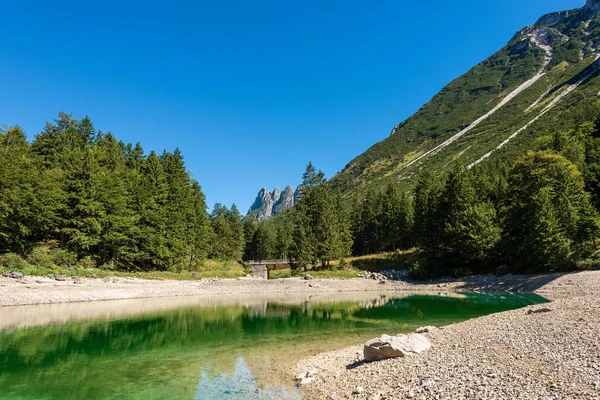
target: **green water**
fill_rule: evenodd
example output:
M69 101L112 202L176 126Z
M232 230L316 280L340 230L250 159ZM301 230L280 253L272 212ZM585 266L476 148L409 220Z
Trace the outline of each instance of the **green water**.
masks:
M0 399L229 399L296 399L301 397L289 378L291 369L299 359L320 352L359 343L372 336L408 332L425 325L442 325L546 301L542 297L531 294L478 294L471 293L455 297L413 295L404 298L376 297L370 300L321 302L302 301L296 304L266 301L260 305L245 306L237 304L205 307L193 306L111 319L82 320L21 329L6 329L0 332Z

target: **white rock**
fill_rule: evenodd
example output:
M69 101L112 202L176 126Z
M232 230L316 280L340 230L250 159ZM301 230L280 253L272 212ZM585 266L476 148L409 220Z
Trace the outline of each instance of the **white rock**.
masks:
M381 337L369 340L365 343L363 351L365 360L369 362L374 361L378 361L389 358L403 357L409 355L419 354L431 347L431 344L427 338L421 334L412 334L408 335L400 335L396 336L382 335Z
M313 377L305 377L300 381L300 385L306 385L312 383L314 379Z

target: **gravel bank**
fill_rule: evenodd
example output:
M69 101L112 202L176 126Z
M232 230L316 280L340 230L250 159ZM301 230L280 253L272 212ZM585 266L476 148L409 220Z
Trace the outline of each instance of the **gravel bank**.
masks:
M426 333L433 347L421 355L372 363L362 363L362 345L339 350L306 359L299 363L295 375L317 368L313 382L301 388L307 399L564 399L600 399L600 299L598 295L600 286L600 272L590 272L557 277L538 288L538 293L559 294L558 299L551 303L492 315L452 325ZM547 307L552 311L540 313L527 312Z
M88 278L76 280L69 278L65 281L58 281L45 277L33 277L27 276L22 279L0 277L0 306L28 305L129 299L209 295L224 295L250 293L261 294L286 293L312 293L386 291L414 289L413 285L403 282L388 282L382 286L379 281L364 279L345 280L339 279L323 279L305 280L298 278L283 279L266 281L258 278L224 279L205 279L196 281L150 280L127 278L94 279Z
M226 294L261 293L310 293L419 290L426 291L498 291L537 292L546 296L569 296L573 294L600 293L600 280L596 272L573 274L560 274L529 276L508 275L500 277L492 276L481 276L458 280L442 280L425 284L399 281L385 281L383 285L379 280L357 278L352 280L332 279L305 280L298 278L292 278L266 281L252 278L232 279L207 279L195 281L149 280L130 278L92 279L86 278L75 281L69 278L65 281L58 281L45 277L35 277L27 276L22 279L0 277L0 306L29 305L128 299Z

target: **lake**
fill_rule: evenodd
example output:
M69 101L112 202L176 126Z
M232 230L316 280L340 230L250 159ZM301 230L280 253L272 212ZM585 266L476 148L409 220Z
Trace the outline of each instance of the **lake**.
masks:
M480 293L421 294L417 293L360 293L323 295L225 296L147 299L89 303L0 308L0 399L188 399L301 399L300 392L294 385L291 375L296 362L308 356L363 342L374 336L409 332L420 326L431 325L439 326L547 301L536 294Z

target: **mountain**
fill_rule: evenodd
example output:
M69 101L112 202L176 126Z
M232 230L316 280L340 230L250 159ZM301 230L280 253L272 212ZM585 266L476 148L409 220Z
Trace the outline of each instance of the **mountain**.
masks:
M299 193L299 188L295 191L291 186L287 186L283 191L276 187L272 193L266 188L261 189L258 194L256 199L250 208L246 217L253 217L256 222L268 219L292 207L297 201Z
M514 159L536 146L536 141L550 128L560 130L568 120L577 120L577 113L597 100L600 90L599 66L600 48L600 0L588 0L583 8L553 13L543 16L534 24L521 29L503 48L449 84L413 115L393 128L390 135L351 161L332 180L332 185L345 196L363 192L369 187L380 189L394 181L407 189L412 187L420 170L428 169L440 177L456 161L470 167L500 159Z

